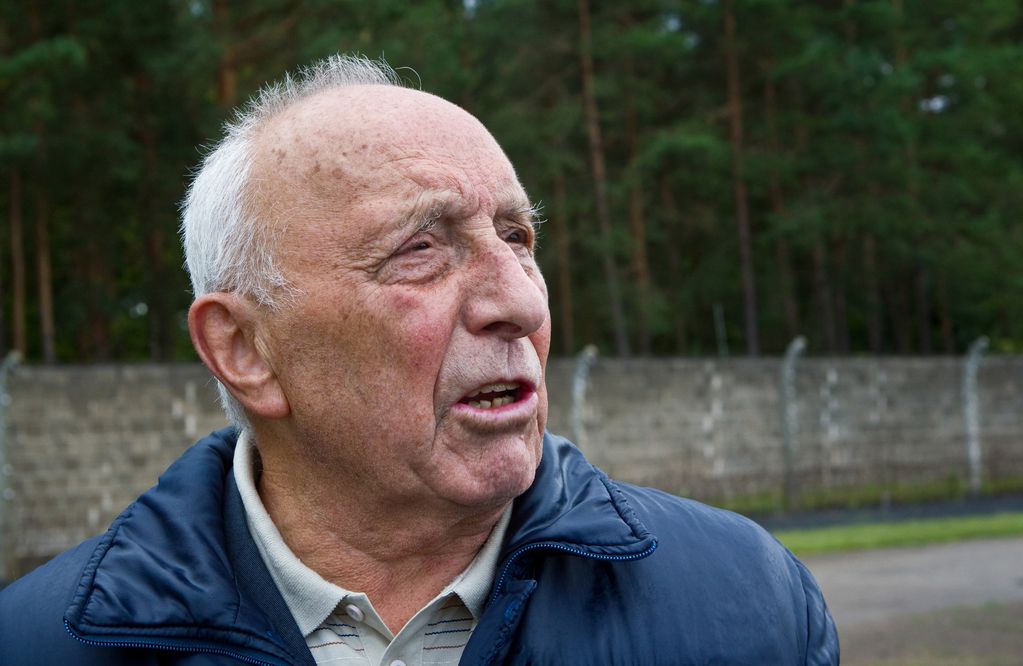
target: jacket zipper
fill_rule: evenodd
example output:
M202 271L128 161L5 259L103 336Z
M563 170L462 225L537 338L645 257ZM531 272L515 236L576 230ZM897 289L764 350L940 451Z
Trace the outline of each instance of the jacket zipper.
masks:
M521 555L528 551L541 548L556 550L569 553L589 559L604 561L628 561L641 559L651 554L657 547L656 538L644 552L627 555L607 555L591 552L556 542L539 542L525 545L513 552L504 566L488 602L493 603L501 593L512 566Z
M276 666L272 663L255 659L243 654L226 649L202 646L187 647L153 641L122 641L118 640L102 641L87 639L75 633L71 628L66 618L64 624L66 630L69 635L83 644L91 646L102 647L146 648L178 652L186 652L210 654L215 654L230 657L257 666Z

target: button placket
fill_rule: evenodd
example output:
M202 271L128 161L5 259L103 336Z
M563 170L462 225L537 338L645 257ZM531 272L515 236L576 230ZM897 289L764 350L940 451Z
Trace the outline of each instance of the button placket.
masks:
M352 619L357 622L362 622L365 616L363 611L359 607L354 604L349 603L344 606L344 612Z

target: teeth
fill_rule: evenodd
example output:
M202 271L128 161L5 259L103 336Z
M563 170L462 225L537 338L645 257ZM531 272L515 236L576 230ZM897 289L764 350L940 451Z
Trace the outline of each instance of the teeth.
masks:
M520 384L514 383L497 383L490 385L484 386L473 392L467 397L471 398L484 393L492 393L518 389Z
M514 398L511 396L502 396L492 400L468 401L469 406L476 409L490 409L500 407L514 402Z

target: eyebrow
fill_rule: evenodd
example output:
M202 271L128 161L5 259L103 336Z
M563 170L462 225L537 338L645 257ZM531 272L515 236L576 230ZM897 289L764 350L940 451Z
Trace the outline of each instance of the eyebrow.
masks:
M421 194L411 208L396 221L396 228L411 229L416 233L432 229L440 219L455 213L465 203L458 194L448 191L426 191ZM513 196L497 207L494 219L514 219L526 222L535 228L544 222L540 215L541 205L531 203L525 197Z
M529 223L535 229L546 221L542 215L542 202L531 203L525 200L524 204L506 210L506 212L498 211L498 216L519 219Z
M411 208L396 221L396 228L402 229L411 228L416 233L429 230L434 227L437 221L458 207L458 196L451 192L444 192L428 191L421 194Z

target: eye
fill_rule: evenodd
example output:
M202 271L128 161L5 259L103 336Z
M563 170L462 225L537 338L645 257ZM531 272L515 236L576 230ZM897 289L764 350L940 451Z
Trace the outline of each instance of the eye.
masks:
M507 243L524 244L528 244L529 240L529 235L525 230L516 228L518 229L512 229L505 234L505 239Z
M409 254L421 252L429 250L435 246L431 239L421 237L413 239L408 242L398 250L397 255Z

